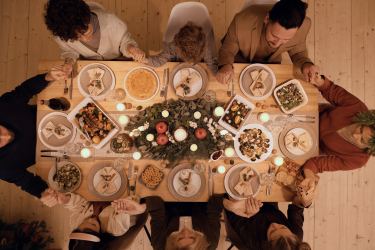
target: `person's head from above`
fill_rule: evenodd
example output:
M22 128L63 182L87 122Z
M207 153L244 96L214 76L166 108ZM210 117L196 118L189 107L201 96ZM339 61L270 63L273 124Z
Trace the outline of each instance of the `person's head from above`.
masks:
M311 247L306 243L301 241L296 235L291 232L289 228L284 225L279 224L275 223L271 223L271 224L268 229L267 234L268 241L266 246L265 249L268 250L311 250Z
M91 23L91 12L89 6L82 0L49 0L45 6L45 12L44 16L47 27L53 34L53 35L58 37L64 41L74 41L79 40L83 42L87 42L91 40L93 36L93 26Z
M206 238L204 234L200 232L185 227L181 230L176 232L171 233L168 237L166 243L166 250L203 250L207 249L209 245Z
M15 136L13 132L7 128L1 125L0 126L0 148L2 148L9 144L13 141Z
M277 48L291 40L295 35L302 24L305 18L306 14L307 4L299 0L279 0L272 8L266 17L264 21L266 28L265 34L268 45L272 48Z
M371 155L375 156L375 110L369 110L369 111L357 113L354 119L355 123L350 126L351 133L353 141L351 142L360 148L363 149Z
M179 30L179 31L174 37L174 41L176 46L177 52L177 56L186 62L197 63L201 61L203 57L206 44L206 37L204 32L202 28L198 26L191 22L189 22Z
M87 218L72 232L69 237L70 241L69 242L69 250L91 250L98 249L101 241L100 224L100 223L97 218L98 217L91 217Z

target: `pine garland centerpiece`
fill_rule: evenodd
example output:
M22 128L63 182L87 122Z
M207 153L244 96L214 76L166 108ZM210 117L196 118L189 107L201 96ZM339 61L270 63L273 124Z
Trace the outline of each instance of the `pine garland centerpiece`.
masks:
M167 102L155 104L142 111L137 115L131 118L126 130L132 131L128 134L133 137L136 146L143 155L143 157L158 160L166 160L173 162L185 159L209 159L210 155L214 152L225 148L226 144L233 143L233 141L228 140L227 131L221 129L217 122L219 118L214 116L214 109L223 104L215 102L209 102L203 99L198 99L193 101L179 100L181 99Z

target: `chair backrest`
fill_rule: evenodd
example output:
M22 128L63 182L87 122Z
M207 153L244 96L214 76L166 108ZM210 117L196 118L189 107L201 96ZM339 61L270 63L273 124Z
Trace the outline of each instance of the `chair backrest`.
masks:
M136 222L125 234L121 236L115 237L109 242L106 248L108 250L121 250L130 248L132 243L138 235L139 231L143 229L143 227L147 221L148 215L148 211L146 211L146 212L137 216Z
M244 3L241 9L241 11L252 5L272 5L279 1L280 0L244 0Z
M212 22L208 11L205 5L199 2L183 2L175 5L172 9L169 18L167 28L164 35L163 40L164 44L172 41L174 37L178 32L186 23L190 21L203 28L203 31L207 32L206 34L213 31L213 27Z

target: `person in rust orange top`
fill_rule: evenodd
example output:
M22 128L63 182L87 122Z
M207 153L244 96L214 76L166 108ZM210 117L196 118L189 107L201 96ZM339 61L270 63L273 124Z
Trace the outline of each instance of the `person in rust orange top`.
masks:
M319 131L321 155L310 159L303 165L303 171L305 178L299 185L311 190L315 190L316 174L327 171L350 170L359 168L365 165L369 159L371 155L375 155L375 110L368 110L367 106L358 98L326 78L324 76L320 77L317 75L311 81L320 91L323 96L332 106L320 113L320 126Z

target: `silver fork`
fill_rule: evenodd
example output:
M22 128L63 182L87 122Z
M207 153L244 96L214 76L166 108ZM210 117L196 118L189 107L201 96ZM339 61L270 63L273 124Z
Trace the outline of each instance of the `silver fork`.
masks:
M233 95L233 80L230 80L228 84L227 92L227 96L230 97L234 96Z

